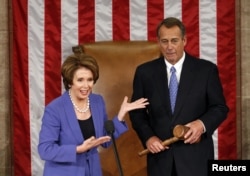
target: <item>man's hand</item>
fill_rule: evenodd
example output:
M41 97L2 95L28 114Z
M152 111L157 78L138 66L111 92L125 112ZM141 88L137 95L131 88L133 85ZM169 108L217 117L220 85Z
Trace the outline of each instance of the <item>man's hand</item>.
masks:
M164 147L162 144L162 142L158 137L154 136L150 138L149 138L146 143L147 149L152 153L158 153L165 150L166 149L170 148L167 146Z
M204 131L204 126L202 121L200 120L196 120L194 121L189 123L184 126L186 126L190 128L187 132L184 137L184 143L191 143L189 144L197 143L199 142Z

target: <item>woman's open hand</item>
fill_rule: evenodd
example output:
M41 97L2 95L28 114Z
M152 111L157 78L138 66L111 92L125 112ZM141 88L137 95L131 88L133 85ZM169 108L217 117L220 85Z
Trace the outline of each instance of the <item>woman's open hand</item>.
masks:
M93 136L89 138L84 141L81 145L77 146L77 153L82 153L89 150L90 149L94 147L96 147L106 142L108 142L112 139L111 138L110 136L104 136L97 138L96 138Z
M125 96L120 108L120 110L118 114L118 119L121 121L123 121L125 114L130 111L136 109L140 109L144 108L149 104L148 99L144 98L141 98L133 102L129 103L128 101L128 97L126 96Z

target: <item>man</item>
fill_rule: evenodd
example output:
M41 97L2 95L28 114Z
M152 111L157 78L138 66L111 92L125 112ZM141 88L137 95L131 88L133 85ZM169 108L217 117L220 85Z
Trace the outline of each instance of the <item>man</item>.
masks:
M149 104L147 109L135 110L130 112L130 118L134 129L137 133L144 147L151 151L147 156L147 168L148 176L207 176L207 161L214 158L214 154L212 134L227 116L228 111L219 77L218 70L215 64L205 60L196 58L183 51L187 41L185 31L185 27L180 20L172 17L163 20L157 28L158 43L163 56L138 66L134 77L132 101L142 97L148 98ZM184 141L179 141L168 146L163 146L161 142L173 136L173 128L179 124L187 126L189 129L184 137ZM178 93L172 99L172 75L178 84L174 92Z

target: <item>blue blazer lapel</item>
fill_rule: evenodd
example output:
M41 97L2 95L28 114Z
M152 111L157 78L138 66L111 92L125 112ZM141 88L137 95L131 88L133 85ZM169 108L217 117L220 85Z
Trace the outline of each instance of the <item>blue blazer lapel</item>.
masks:
M99 99L95 96L92 95L94 94L90 94L89 99L90 97L90 108L92 116L95 129L96 138L97 137L103 136L104 126L103 120L102 118L104 115L105 111L104 108L105 110L104 104L101 103L100 99Z
M76 139L77 143L81 143L83 142L83 138L82 133L80 129L80 127L75 113L74 108L69 96L68 91L66 91L63 96L63 109L65 110L67 122L68 122L70 129L72 132L72 137L74 137Z

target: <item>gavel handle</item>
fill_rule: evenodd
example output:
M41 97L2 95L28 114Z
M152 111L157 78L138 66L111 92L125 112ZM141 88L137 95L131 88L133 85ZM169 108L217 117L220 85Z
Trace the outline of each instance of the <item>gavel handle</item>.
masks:
M173 138L170 138L162 142L162 145L165 147L173 143L178 141L180 139L176 137L171 137ZM144 150L138 153L139 156L142 156L149 153L150 151L147 149Z

